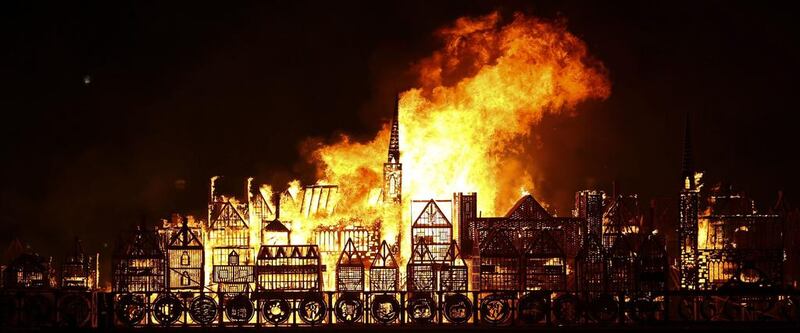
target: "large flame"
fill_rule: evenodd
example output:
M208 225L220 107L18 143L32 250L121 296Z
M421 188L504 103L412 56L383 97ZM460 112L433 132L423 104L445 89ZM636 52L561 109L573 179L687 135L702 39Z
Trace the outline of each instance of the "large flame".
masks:
M454 24L436 32L444 47L418 63L415 67L419 74L418 86L402 93L399 102L401 161L403 165L403 213L410 211L410 199L448 198L457 191L479 192L479 209L485 214L497 214L518 198L520 188L532 190L536 185L532 182L537 156L530 156L525 149L535 126L546 112L555 114L574 109L577 103L592 98L606 98L610 93L610 85L603 66L588 55L585 43L567 31L565 22L553 22L516 13L506 24L497 12L483 17L458 19ZM339 142L314 150L312 158L319 166L319 178L326 182L339 184L348 197L343 200L348 205L367 204L370 190L380 188L390 130L387 123L371 142L354 142L344 135ZM399 229L403 239L408 239L410 216L402 216L401 221L384 221ZM407 245L401 248L407 253Z
M453 192L479 192L479 210L488 215L497 214L513 204L520 194L534 190L533 176L538 156L531 156L526 149L535 126L545 113L556 114L573 110L577 103L592 98L606 98L611 90L603 66L589 57L584 43L566 30L565 22L553 22L518 14L506 23L497 12L483 17L457 19L454 24L436 32L444 47L413 66L419 75L417 86L402 93L399 100L400 161L403 165L402 206L379 204L391 126L386 123L371 141L359 142L345 136L333 144L317 146L310 150L307 158L318 166L317 184L336 184L338 188L329 200L332 207L309 214L303 209L308 191L303 192L300 183L294 180L280 196L281 219L291 231L291 244L321 243L314 231L321 226L335 226L346 228L355 225L380 228L380 237L390 243L399 241L401 270L410 253L411 199L451 198ZM258 227L262 222L249 203L252 251L256 252L261 232ZM322 257L327 270L324 284L328 288L335 286L333 278L338 256L328 253ZM273 187L266 185L258 190L263 198L272 198ZM220 240L207 238L207 245L220 245ZM206 255L207 272L211 271L211 257Z

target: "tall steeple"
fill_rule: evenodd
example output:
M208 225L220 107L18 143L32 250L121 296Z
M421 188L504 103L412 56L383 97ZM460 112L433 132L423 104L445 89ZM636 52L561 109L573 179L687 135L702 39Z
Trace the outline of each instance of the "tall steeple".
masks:
M387 162L384 165L383 171L384 180L382 193L384 203L393 203L397 204L401 202L402 184L402 165L400 162L399 135L399 94L396 101L393 119L392 120Z
M398 118L399 114L399 95L397 96L395 106L394 115L392 120L391 129L391 134L389 143L388 156L387 163L399 163L400 154L399 147L399 122Z
M695 190L696 187L694 174L695 174L693 159L691 134L690 113L687 111L685 119L684 133L683 152L681 178L684 183L684 190Z
M684 290L694 290L700 288L701 275L703 271L699 268L698 247L699 195L696 185L694 174L695 173L692 156L690 114L687 112L686 116L684 134L684 145L682 167L681 175L683 184L680 194L678 236L680 253L679 264L680 288Z

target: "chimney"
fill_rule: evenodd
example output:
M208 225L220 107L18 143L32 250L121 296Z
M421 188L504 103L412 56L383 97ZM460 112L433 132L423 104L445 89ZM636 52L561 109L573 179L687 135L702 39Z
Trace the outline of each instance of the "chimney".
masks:
M274 196L275 208L275 220L279 220L280 216L280 192L276 192L272 195Z

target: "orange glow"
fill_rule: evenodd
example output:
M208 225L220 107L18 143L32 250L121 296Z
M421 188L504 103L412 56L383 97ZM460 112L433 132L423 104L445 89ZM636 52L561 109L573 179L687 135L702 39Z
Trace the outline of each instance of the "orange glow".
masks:
M399 103L400 145L403 168L403 216L398 220L383 216L385 237L401 231L403 258L408 258L408 234L412 217L408 215L411 199L449 198L454 191L478 192L481 197L479 209L485 214L496 214L513 204L520 192L535 189L534 176L537 156L531 156L522 148L531 142L531 135L543 115L572 111L578 102L594 98L606 98L610 93L610 84L601 63L592 60L583 42L567 31L564 22L554 22L517 14L506 24L497 12L483 17L458 19L454 24L436 32L444 47L415 65L419 77L418 86L401 93ZM390 127L387 123L371 142L355 142L344 135L339 142L316 149L310 158L318 165L319 177L323 182L339 184L346 197L341 200L351 207L369 203L369 193L381 187L383 163L385 159Z
M306 158L317 166L317 185L338 185L332 195L329 207L309 213L304 204L306 194L298 181L290 182L288 190L281 194L280 220L290 229L291 244L315 244L318 240L313 231L320 227L349 227L355 224L380 230L380 238L391 244L399 240L401 252L397 257L402 271L410 252L411 200L451 198L453 192L478 192L481 197L479 210L486 215L496 215L514 203L522 193L534 192L537 158L524 148L531 145L535 127L545 114L559 114L574 111L577 104L588 99L605 99L610 93L610 85L603 65L590 57L584 43L566 30L565 22L543 20L518 13L505 21L497 12L482 17L457 19L452 25L439 30L436 34L443 47L415 64L414 69L418 74L417 85L399 95L399 130L402 170L402 202L400 206L382 203L383 165L386 161L391 125L387 122L371 141L357 142L345 135L333 144L313 146ZM321 256L326 269L325 289L333 288L337 254ZM255 254L260 237L261 221L250 211L250 243ZM262 186L259 193L269 201L274 190L268 186ZM221 240L206 238L208 250ZM207 275L211 272L212 259L206 255ZM274 205L270 200L269 206L274 214Z

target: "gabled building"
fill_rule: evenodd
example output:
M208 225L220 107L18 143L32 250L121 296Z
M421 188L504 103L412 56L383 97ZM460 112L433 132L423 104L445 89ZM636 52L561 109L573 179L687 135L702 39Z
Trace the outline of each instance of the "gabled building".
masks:
M348 239L338 261L336 269L336 290L342 292L364 291L365 285L365 269L364 258L353 243L352 239Z
M406 272L407 276L407 291L412 292L429 292L436 291L437 287L437 281L436 262L427 245L424 240L416 243L412 251L411 257L408 263Z
M452 232L453 226L447 217L437 204L435 200L431 199L425 203L425 205L413 222L411 228L412 239L411 240L412 249L416 248L417 244L424 243L429 250L434 260L442 260L446 255L452 240Z
M520 255L510 238L506 230L502 229L497 229L490 233L485 240L481 243L480 256L479 286L482 291L514 291L519 290L520 285L519 264Z
M631 291L635 289L636 285L636 266L637 254L631 245L628 237L620 236L616 239L613 245L606 253L606 289L610 291Z
M644 240L637 251L637 266L636 273L637 289L641 291L663 291L667 289L668 265L668 260L666 248L663 240L659 235L650 233Z
M176 229L173 229L167 243L167 288L171 291L203 290L204 285L204 249L199 228L190 228L188 217L182 217L180 226Z
M211 179L211 193L209 205L208 242L211 246L212 282L217 285L218 291L226 293L237 293L246 291L251 289L251 285L254 281L254 242L251 238L251 228L259 226L249 226L248 207L247 203L240 203L236 199L214 194L216 177Z
M257 258L257 266L255 267L257 291L288 291L292 292L309 291L321 291L323 287L322 282L322 265L318 247L314 245L262 245Z
M452 292L464 292L468 290L469 268L464 260L461 256L460 250L455 240L453 240L443 260L440 261L439 276L439 291Z
M370 291L373 292L395 292L399 290L399 266L390 248L384 239L369 269Z
M586 239L581 249L576 257L576 290L581 291L604 291L606 287L606 271L605 252L600 241L596 235L590 234Z
M80 240L76 237L73 248L70 254L66 256L65 260L61 267L61 287L65 289L80 290L93 290L97 288L98 273L97 266L97 255L93 256L87 256L84 252Z
M523 274L524 282L523 283L525 290L566 290L567 278L566 265L567 267L567 258L552 233L557 231L542 230L536 239L528 244L523 254L524 276Z
M604 249L609 250L614 246L615 242L623 237L628 237L634 241L633 235L638 234L642 226L643 220L643 216L640 211L638 200L638 195L633 194L631 195L617 195L609 205L603 215L602 234L596 235L602 235L601 239L603 244Z
M11 289L29 289L27 288L35 289L54 288L56 279L52 266L52 258L44 257L38 254L32 253L22 253L9 263L4 272L4 280L3 287Z
M138 225L130 237L119 242L112 259L112 292L139 292L146 293L163 291L165 287L164 263L165 255L161 247L160 241L156 232L148 229L143 225Z

